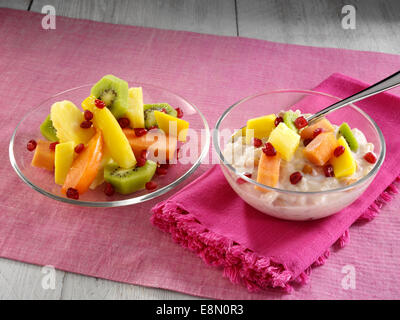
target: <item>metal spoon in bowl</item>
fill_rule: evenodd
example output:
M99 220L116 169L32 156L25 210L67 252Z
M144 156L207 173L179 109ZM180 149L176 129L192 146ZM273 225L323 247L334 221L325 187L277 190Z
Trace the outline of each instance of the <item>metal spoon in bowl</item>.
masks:
M361 100L379 93L393 88L400 85L400 70L390 76L351 96L344 99L335 103L312 115L306 118L309 123L313 122L321 118L335 110L339 109L350 104Z

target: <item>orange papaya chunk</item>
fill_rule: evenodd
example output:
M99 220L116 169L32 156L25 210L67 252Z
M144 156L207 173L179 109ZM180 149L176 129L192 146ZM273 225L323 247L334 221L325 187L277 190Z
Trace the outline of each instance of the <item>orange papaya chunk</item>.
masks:
M51 171L55 170L54 169L55 157L55 153L52 149L51 151L49 145L50 147L51 142L49 141L38 140L34 155L31 164L33 166L45 169Z
M258 182L271 187L276 187L279 181L280 165L281 161L281 157L278 152L275 156L268 156L262 153L258 166L257 181ZM264 192L268 192L269 190L255 185L255 189Z
M315 165L322 166L330 159L334 151L338 144L333 132L320 133L317 137L316 137L304 148L303 153L306 158Z
M334 130L334 128L331 123L326 119L324 118L320 120L303 129L300 134L302 140L303 139L311 139L313 138L313 134L316 129L320 128L324 131L322 132L333 132Z

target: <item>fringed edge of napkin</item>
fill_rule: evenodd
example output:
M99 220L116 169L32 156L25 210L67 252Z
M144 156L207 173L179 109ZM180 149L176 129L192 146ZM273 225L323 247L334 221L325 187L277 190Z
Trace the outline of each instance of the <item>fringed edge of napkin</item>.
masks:
M261 257L251 250L227 238L209 230L205 227L185 208L171 199L156 205L152 210L151 223L166 232L171 234L175 242L195 253L208 265L223 268L223 275L235 284L243 283L251 293L270 288L281 288L284 292L291 293L294 285L305 285L308 281L312 268L323 265L330 254L330 248L325 251L312 265L295 278L291 272L282 264L275 261L269 257ZM355 222L368 222L377 216L380 210L386 203L390 202L395 194L399 193L396 183L400 183L400 174L395 180L368 208ZM350 233L347 229L342 236L335 242L334 246L339 249L344 247L350 240Z

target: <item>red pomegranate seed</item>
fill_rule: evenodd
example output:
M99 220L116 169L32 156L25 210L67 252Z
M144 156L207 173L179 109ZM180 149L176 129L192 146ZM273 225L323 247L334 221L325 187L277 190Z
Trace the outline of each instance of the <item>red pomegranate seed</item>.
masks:
M161 112L166 113L167 113L166 109L164 108L160 110Z
M108 196L112 196L113 194L114 196L115 190L111 183L105 182L104 193Z
M304 139L303 142L303 143L305 147L313 140L310 138L306 138L308 139Z
M129 126L130 124L130 120L127 118L120 118L119 117L118 122L121 128L125 128Z
M58 142L54 142L50 144L49 147L50 150L55 151L56 145L60 143Z
M168 171L167 168L163 167L159 166L161 167L159 167L156 169L156 173L159 175L166 175Z
M81 153L84 149L84 144L80 143L82 144L78 144L74 149L75 152L77 153Z
M277 117L275 120L274 125L275 123L275 127L277 127L280 123L284 121L282 117Z
M89 121L93 119L93 113L89 110L85 110L84 112L84 116L85 120Z
M73 199L78 200L79 198L79 194L78 190L77 190L73 188L68 188L66 193L67 197Z
M27 149L28 151L32 151L36 149L37 143L35 140L30 140L27 144Z
M268 156L274 156L276 155L276 151L273 145L269 142L268 141L265 145L265 147L261 150Z
M137 159L137 163L136 166L139 167L143 167L146 163L147 160L145 158L141 158L141 157Z
M88 120L84 120L86 121L83 121L80 125L81 128L86 129L90 128L92 126L92 122Z
M315 138L324 131L323 130L322 128L318 128L314 130L313 133L313 138Z
M239 178L235 181L239 184L242 184L248 182L242 178ZM246 177L251 178L252 174L251 173L248 173L244 174Z
M141 158L146 159L147 159L147 150L142 150L140 156Z
M345 151L345 147L341 145L339 145L339 146L335 148L334 152L334 156L337 157L338 157L344 153Z
M263 143L262 144L262 140L258 138L254 138L253 141L253 143L254 147L259 148L257 147L261 147Z
M364 155L364 159L368 162L372 164L376 163L377 159L375 155L371 152L369 152Z
M107 106L105 104L102 100L97 99L95 101L95 106L100 109L102 109Z
M148 131L144 128L135 128L134 131L135 131L135 135L138 137L140 137L146 134L147 132Z
M145 185L146 189L151 191L152 190L153 190L157 188L157 184L155 182L151 181L149 183L148 181Z
M326 177L334 177L334 173L333 166L329 164L323 167L324 173Z
M177 108L175 109L177 112L177 116L178 118L182 118L184 114L183 113L182 109L181 108Z
M296 118L294 122L294 126L295 125L297 129L299 129L303 128L308 125L308 123L306 119L303 116L299 116L301 117Z
M299 183L302 179L302 177L303 177L301 173L297 171L297 172L292 173L290 176L290 180L291 184L295 184Z

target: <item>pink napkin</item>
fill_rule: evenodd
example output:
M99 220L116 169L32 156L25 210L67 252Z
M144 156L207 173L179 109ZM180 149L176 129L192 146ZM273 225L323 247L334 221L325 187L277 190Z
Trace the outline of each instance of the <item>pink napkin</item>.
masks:
M358 104L362 109L372 116L382 130L387 140L387 154L385 162L375 180L367 190L355 203L336 214L327 218L309 222L293 222L280 220L264 215L245 203L229 186L219 166L215 166L178 193L153 208L152 224L171 234L174 241L194 252L209 265L222 267L224 275L234 283L243 282L250 291L274 287L281 287L290 292L292 283L306 283L311 267L321 265L328 256L330 247L336 242L342 247L348 238L348 228L358 219L370 220L375 216L382 204L390 200L393 193L398 193L394 183L400 172L398 165L400 160L398 127L400 122L400 114L393 111L400 107L400 98L388 93L383 94L363 101ZM359 91L368 85L339 74L334 74L315 89L337 96L343 96Z

